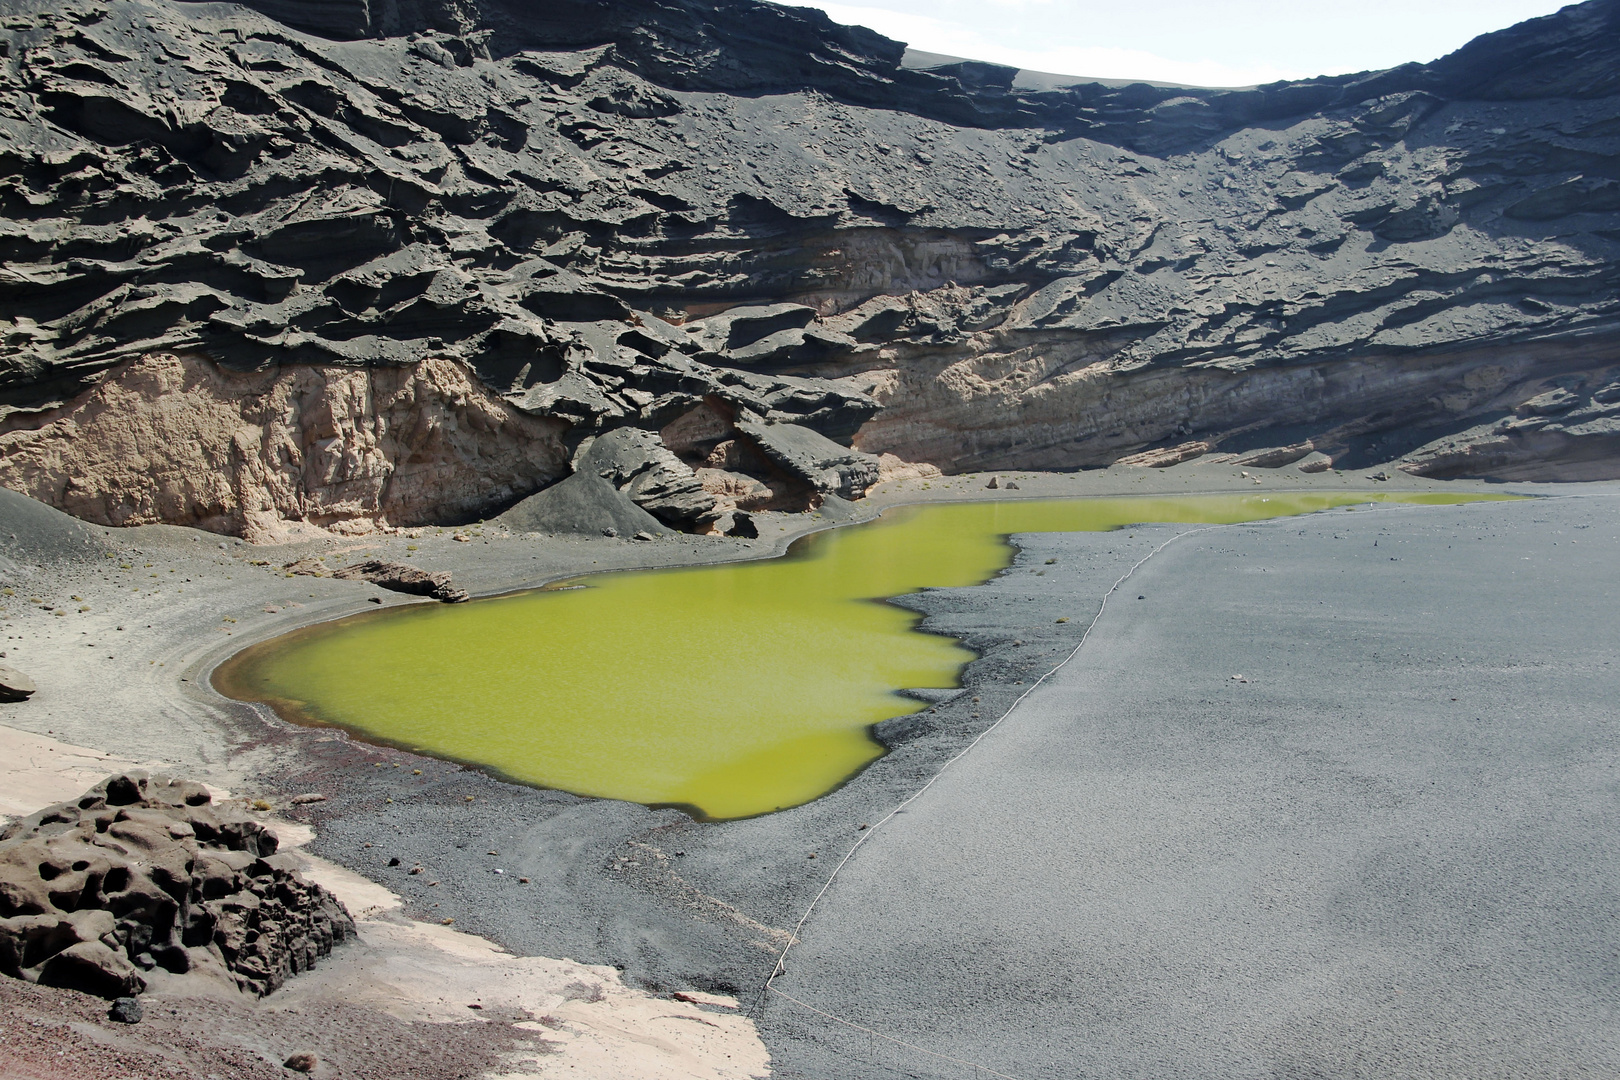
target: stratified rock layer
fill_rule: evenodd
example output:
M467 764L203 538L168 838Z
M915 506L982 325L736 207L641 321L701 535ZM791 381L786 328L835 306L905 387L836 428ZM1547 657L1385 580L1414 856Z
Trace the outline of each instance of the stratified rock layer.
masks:
M351 918L334 896L304 879L275 855L277 839L255 820L217 808L203 786L160 776L132 774L109 777L77 800L45 809L0 831L0 974L117 998L145 991L143 972L159 967L180 975L208 965L228 969L241 989L263 996L355 934Z
M850 495L882 454L947 470L1090 466L1178 446L1242 455L1298 447L1350 466L1452 441L1425 469L1513 476L1620 475L1606 427L1581 422L1500 449L1496 427L1529 401L1560 390L1590 402L1620 375L1620 173L1620 0L1594 0L1483 38L1434 63L1236 91L1111 84L928 56L813 12L739 0L518 3L513 0L257 0L246 8L152 0L4 0L0 37L0 400L16 433L83 405L101 373L155 354L204 354L235 371L306 371L310 380L456 361L518 412L555 421L569 446L620 427L656 435L687 470L656 469L630 499L677 527L707 530L729 510L812 506L826 469L801 477L740 425L795 425L857 451L835 486ZM177 520L272 535L282 522L420 521L455 511L425 500L397 514L377 492L333 498L320 480L264 485L284 494L168 498L90 470L83 490L34 479L24 491L99 520ZM466 474L466 504L497 509L558 478L556 464ZM157 385L122 402L135 415L162 410Z

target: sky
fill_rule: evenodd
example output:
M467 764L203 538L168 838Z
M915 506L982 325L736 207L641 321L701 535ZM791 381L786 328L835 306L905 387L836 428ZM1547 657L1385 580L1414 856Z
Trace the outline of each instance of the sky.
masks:
M918 49L1061 74L1219 86L1235 86L1392 67L1408 61L1430 61L1455 50L1473 37L1558 10L1564 3L1545 0L867 0L854 4L783 0L795 6L820 8L839 22L866 26Z

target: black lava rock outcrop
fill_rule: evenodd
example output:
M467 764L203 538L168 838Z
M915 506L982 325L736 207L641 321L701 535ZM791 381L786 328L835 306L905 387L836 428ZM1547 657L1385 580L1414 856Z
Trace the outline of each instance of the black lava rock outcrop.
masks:
M1494 429L1530 400L1560 389L1592 403L1616 378L1620 222L1620 0L1593 0L1478 40L1434 63L1234 91L1054 77L922 53L811 11L745 1L259 0L245 7L152 0L6 0L0 25L0 320L0 481L93 516L119 493L71 489L38 449L73 397L118 385L122 408L152 407L119 374L143 355L204 355L234 370L462 364L515 409L565 426L568 445L621 428L659 439L697 478L654 473L630 499L670 524L705 531L731 509L804 508L826 484L799 476L737 424L797 425L855 452L837 490L884 471L883 454L948 470L1090 466L1175 446L1243 456L1302 446L1345 466L1402 458L1464 473L1510 456L1517 475L1604 471L1613 457L1606 427L1577 424L1500 449ZM551 465L488 478L487 510L509 505L558 479ZM330 468L303 468L269 444L244 448L250 467L318 487ZM361 435L312 425L304 455L367 461ZM152 504L235 528L179 484ZM297 489L270 510L296 513Z
M49 807L0 831L0 974L116 998L139 994L147 987L142 972L159 967L180 975L206 964L228 970L242 990L263 996L355 934L351 917L330 893L301 877L276 853L277 839L258 822L216 806L202 785L154 775L129 774L110 777L75 801Z

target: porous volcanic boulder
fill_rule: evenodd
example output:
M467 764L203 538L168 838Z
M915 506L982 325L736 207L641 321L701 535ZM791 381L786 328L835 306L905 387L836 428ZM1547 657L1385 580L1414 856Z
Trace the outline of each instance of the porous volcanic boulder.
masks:
M277 837L247 815L216 805L202 784L136 771L107 778L78 799L49 807L0 831L0 974L115 998L139 994L147 987L141 971L161 967L181 975L203 962L230 970L241 990L266 995L355 933L352 919L334 895L299 876L276 850Z

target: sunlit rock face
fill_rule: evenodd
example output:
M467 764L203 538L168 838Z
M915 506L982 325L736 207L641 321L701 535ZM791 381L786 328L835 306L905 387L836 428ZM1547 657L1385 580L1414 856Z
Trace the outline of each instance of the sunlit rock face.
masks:
M1212 455L1299 446L1345 465L1404 458L1414 470L1446 475L1620 475L1616 294L1620 228L1620 4L1595 0L1481 39L1433 64L1234 91L1097 83L928 56L810 11L743 2L518 3L514 0L258 0L247 7L140 0L5 0L0 56L0 390L14 429L85 392L109 367L153 353L199 354L240 372L282 367L411 368L429 360L461 364L516 410L558 422L570 446L614 428L685 432L719 420L717 429L674 450L712 492L782 489L781 504L815 501L814 484L794 488L765 454L713 455L748 425L797 424L862 454L961 469L1095 466L1162 447L1204 444ZM556 477L545 469L491 486L490 506L532 493ZM680 512L702 522L725 508L720 497ZM1568 394L1568 409L1526 404Z
M68 405L36 416L0 423L0 484L102 525L183 524L261 541L293 540L313 529L355 535L386 528L473 517L491 502L506 502L568 473L562 422L525 413L482 386L466 368L444 359L391 368L284 366L253 372L225 371L202 357L153 354L120 365Z

